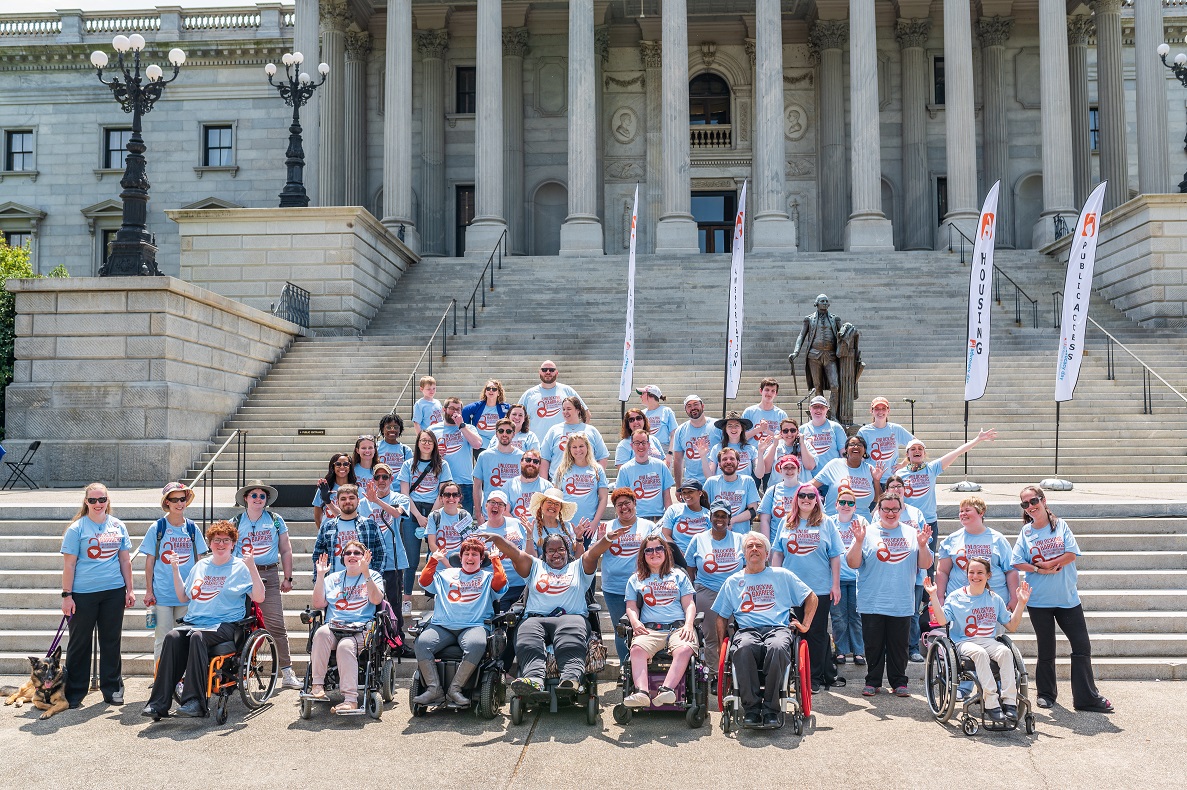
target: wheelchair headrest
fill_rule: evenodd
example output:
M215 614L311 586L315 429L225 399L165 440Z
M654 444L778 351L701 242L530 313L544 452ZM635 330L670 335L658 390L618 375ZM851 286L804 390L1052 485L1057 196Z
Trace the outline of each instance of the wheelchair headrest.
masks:
M451 568L461 568L462 566L460 554L451 554L446 558ZM484 554L483 559L480 565L480 569L485 569L490 568L492 564L488 555Z

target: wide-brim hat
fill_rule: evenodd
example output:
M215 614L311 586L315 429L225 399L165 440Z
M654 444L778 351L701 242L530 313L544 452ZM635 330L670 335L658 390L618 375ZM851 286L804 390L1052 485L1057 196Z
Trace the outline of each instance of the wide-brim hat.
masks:
M753 421L743 417L741 413L737 411L730 411L722 418L715 421L714 426L716 429L724 431L727 423L730 421L738 421L742 426L744 432L753 429Z
M250 491L258 489L265 491L268 496L265 507L269 507L275 502L278 496L278 492L275 488L265 484L259 480L254 480L238 490L235 495L235 501L238 506L246 508L246 496Z
M171 495L180 491L185 493L186 497L185 507L188 507L193 501L195 497L195 492L190 487L183 483L179 482L170 482L164 486L161 492L161 500L160 504L163 511L168 511L168 504L165 500Z
M561 520L567 522L572 520L578 509L578 503L565 500L563 494L559 489L553 487L541 492L533 493L529 505L529 512L535 514L545 500L551 500L561 505Z

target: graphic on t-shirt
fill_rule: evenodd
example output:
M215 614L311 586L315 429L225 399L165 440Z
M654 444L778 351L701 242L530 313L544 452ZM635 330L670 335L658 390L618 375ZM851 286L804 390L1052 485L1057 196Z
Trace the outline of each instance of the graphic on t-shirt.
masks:
M677 600L679 588L677 580L673 577L654 581L650 581L642 585L643 599L646 604L653 607L669 605Z
M931 488L931 478L926 468L915 472L908 471L903 477L904 483L904 495L908 498L914 498L926 496Z
M789 533L785 533L785 540L783 546L783 553L789 555L796 555L801 556L810 554L819 547L821 536L820 530L809 530L797 529Z
M880 562L895 564L903 561L910 553L910 547L905 537L889 535L884 532L880 532L877 547L877 557Z
M536 411L536 416L540 418L551 418L560 414L563 397L558 395L541 395Z
M214 599L222 590L226 582L226 575L215 576L207 575L196 581L190 591L190 600L196 602L202 602Z
M838 489L844 486L850 487L858 499L873 495L872 478L862 475L852 475L841 479L838 483Z
M675 532L693 537L705 531L708 527L708 519L706 516L694 517L685 516L675 523Z
M1033 539L1033 530L1029 536L1032 540L1030 551L1032 564L1036 561L1047 561L1055 559L1065 554L1065 544L1061 536L1055 535L1047 538Z
M969 559L974 558L981 558L989 560L993 557L993 548L992 544L984 544L967 544L958 549L953 559L953 563L962 571L966 571Z
M871 461L875 463L879 461L890 459L896 459L898 454L898 446L896 437L893 435L876 436L872 441L872 445L869 449L869 456Z
M481 416L476 424L476 428L480 431L493 431L499 418L497 413L488 412L484 412Z
M489 484L492 489L496 488L500 488L508 482L518 476L520 470L518 461L510 462L499 462L492 471L489 480Z
M831 429L817 433L811 434L808 438L814 452L817 456L827 453L833 448L834 438Z
M451 432L442 431L438 436L438 446L440 453L444 456L453 455L463 448L463 438L461 430Z
M758 612L773 609L776 603L774 585L768 584L761 584L747 585L744 579L739 583L742 589L741 602L739 608L740 612Z
M109 559L118 553L123 541L123 535L116 531L106 531L97 534L89 539L86 554L89 559L104 560Z
M469 578L460 578L450 583L447 597L451 602L470 603L479 599L483 593L485 580L483 574L477 574Z
M359 541L359 534L357 528L353 528L348 530L344 530L340 528L337 533L335 546L333 552L334 557L340 557L346 544L351 541Z
M344 578L344 585L334 603L335 611L355 611L364 608L369 602L365 592L365 582L360 575L360 581L352 586L346 587Z
M160 561L167 565L175 563L184 565L191 559L192 549L192 540L186 535L167 538L161 543Z
M687 460L701 460L703 456L698 450L696 444L697 438L686 440L685 444L684 453Z
M535 584L535 589L542 594L561 594L569 590L574 582L574 575L566 572L556 572L550 569L546 569Z
M795 503L795 494L779 496L774 501L771 515L775 519L783 519L786 514L793 511L793 506Z
M732 547L716 547L706 555L702 563L703 571L710 574L730 573L736 570L740 563L736 550Z
M661 484L660 473L646 473L640 475L634 482L633 490L638 500L648 500L656 498L660 494Z
M992 637L996 632L998 621L996 608L993 606L973 608L970 615L966 619L964 630L964 635L968 637Z
M646 536L638 534L636 530L632 530L627 532L615 540L609 547L609 553L617 557L637 557L642 540Z
M597 483L597 477L595 473L575 473L565 482L565 493L574 496L584 496L589 494L594 490Z

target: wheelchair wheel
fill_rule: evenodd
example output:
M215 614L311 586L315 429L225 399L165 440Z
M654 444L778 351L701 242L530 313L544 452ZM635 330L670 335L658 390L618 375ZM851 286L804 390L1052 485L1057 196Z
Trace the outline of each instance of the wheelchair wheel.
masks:
M395 663L393 659L389 657L383 662L380 674L380 689L384 703L388 703L393 700L395 692Z
M955 690L959 682L956 661L955 651L947 639L940 637L931 640L926 657L925 682L925 690L929 708L934 717L943 724L952 718L956 702Z
M962 732L967 736L975 736L979 730L979 726L976 720L970 716L965 716L961 721Z
M219 693L216 702L216 713L215 717L216 721L219 725L225 724L228 718L228 697Z
M383 701L380 692L371 692L366 694L365 708L368 716L377 721L381 720L383 709Z
M796 660L797 665L796 692L796 702L800 713L805 717L811 714L812 697L811 684L811 670L810 655L807 641L798 635L795 640L798 646ZM796 734L801 734L803 722Z
M252 634L240 655L238 685L241 698L249 710L258 709L267 702L275 691L278 677L277 648L273 637L265 630L261 629Z
M688 709L686 716L686 721L689 727L693 729L698 729L704 725L707 717L707 710L699 705L694 705Z
M1028 674L1026 670L1026 665L1020 652L1016 644L1006 636L1002 635L1001 640L1010 648L1015 666L1015 675L1018 694L1019 698L1028 698Z
M586 703L586 723L591 726L596 726L600 712L599 703L597 697L591 694Z
M510 703L510 716L512 724L517 725L522 724L524 716L524 705L522 699L517 696L512 696Z
M313 705L313 701L309 699L302 699L300 703L299 714L301 719L308 720L312 718Z
M427 715L427 708L414 702L415 697L419 696L424 691L419 674L419 669L413 675L409 690L409 707L414 717Z
M792 722L793 732L798 736L802 736L805 728L805 716L799 712L797 712L792 714Z
M630 708L622 704L618 704L613 707L612 712L613 719L617 724L624 725L628 724L632 720L633 714Z
M1033 714L1028 713L1024 719L1024 730L1026 734L1031 735L1035 733L1035 718Z
M479 689L474 707L475 713L479 718L490 720L496 716L497 708L497 698L496 685L498 670L483 673L480 683Z

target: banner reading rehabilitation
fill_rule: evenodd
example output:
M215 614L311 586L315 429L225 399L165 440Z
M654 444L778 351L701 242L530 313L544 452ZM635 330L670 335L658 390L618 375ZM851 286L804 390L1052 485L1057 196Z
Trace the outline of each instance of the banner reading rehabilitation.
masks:
M740 380L742 327L744 318L744 296L743 292L744 270L744 229L746 196L748 182L744 182L739 199L739 207L735 222L733 239L727 340L726 399L736 398Z
M630 400L633 383L634 351L634 294L636 259L636 238L638 191L638 185L636 185L631 221L629 244L628 269L628 285L623 359L621 375L619 400L624 403Z
M984 395L989 373L991 315L991 300L994 270L994 258L997 217L997 204L1000 185L999 180L991 188L985 200L978 222L971 266L967 322L968 334L965 391L964 398L966 402L979 399Z
M1069 258L1063 293L1063 307L1060 335L1061 339L1054 399L1058 402L1071 400L1077 383L1082 360L1102 207L1107 182L1101 182L1089 196L1079 216L1069 253Z

